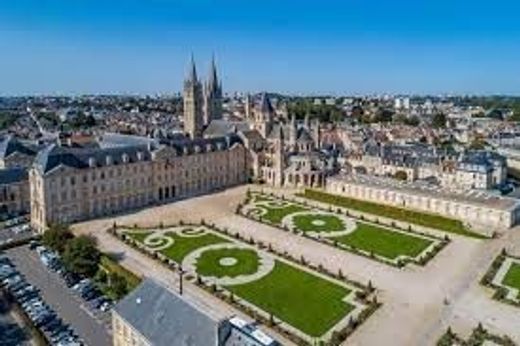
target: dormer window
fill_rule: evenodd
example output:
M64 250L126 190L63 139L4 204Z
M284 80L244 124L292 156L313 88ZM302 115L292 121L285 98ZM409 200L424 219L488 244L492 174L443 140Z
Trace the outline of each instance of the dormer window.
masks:
M201 147L197 145L196 145L194 149L196 153L200 153L201 151Z
M127 163L129 162L129 158L128 154L124 153L122 155L122 159L123 163Z
M96 166L96 162L95 158L91 157L88 161L89 165L90 168L94 168Z
M112 165L113 163L113 161L112 156L108 155L107 157L106 155L106 163L107 167L108 165Z
M139 151L138 153L137 151L137 160L139 161L143 161L144 157L144 156L143 152Z

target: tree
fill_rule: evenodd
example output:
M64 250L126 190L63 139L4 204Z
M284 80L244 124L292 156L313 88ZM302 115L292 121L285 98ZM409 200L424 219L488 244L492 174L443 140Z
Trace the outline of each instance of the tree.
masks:
M432 126L435 128L442 128L446 127L446 123L447 119L445 114L443 113L438 113L436 114L435 114L432 120Z
M64 253L63 252L68 242L74 237L67 226L59 224L56 225L52 225L49 229L44 232L42 239L43 244L51 249L60 253Z
M87 276L92 276L97 272L100 260L100 253L96 246L96 240L92 237L83 235L69 241L66 246L62 257L66 268L73 272Z
M110 287L117 299L119 299L126 295L128 291L128 288L127 283L124 277L115 273L111 273L109 277Z
M406 181L407 179L407 173L405 171L399 170L394 174L394 178L401 181Z

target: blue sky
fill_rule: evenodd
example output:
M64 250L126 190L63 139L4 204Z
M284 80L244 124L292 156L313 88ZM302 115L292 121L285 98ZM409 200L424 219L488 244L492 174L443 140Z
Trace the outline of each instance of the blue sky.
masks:
M266 90L293 93L308 93L361 94L378 92L401 93L463 93L486 94L495 93L520 94L520 2L512 0L481 1L455 0L390 0L297 1L213 0L14 0L0 2L0 94L159 93L179 92L191 51L195 54L200 74L207 74L212 51L216 54L226 91L259 91Z

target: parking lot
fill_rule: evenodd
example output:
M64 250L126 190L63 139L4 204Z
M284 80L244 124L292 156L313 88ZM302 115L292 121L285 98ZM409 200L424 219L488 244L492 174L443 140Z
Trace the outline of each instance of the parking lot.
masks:
M12 305L4 294L0 290L0 337L1 335L0 345L5 346L26 346L31 345L31 334L27 327L22 322L15 319L12 312Z
M0 222L0 246L8 243L25 239L29 238L35 235L31 229L29 225L27 217L18 217L6 221Z
M41 296L44 300L59 316L62 320L70 325L78 336L88 345L99 346L111 345L110 322L110 312L104 312L88 307L88 303L67 286L59 274L50 270L43 264L35 250L29 249L29 246L21 246L5 251L6 255L12 260L19 272L25 276L31 284L39 288Z

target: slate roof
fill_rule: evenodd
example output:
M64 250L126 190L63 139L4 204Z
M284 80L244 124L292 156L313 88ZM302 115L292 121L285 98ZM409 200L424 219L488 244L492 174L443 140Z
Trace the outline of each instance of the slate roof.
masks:
M125 153L128 157L129 162L133 162L138 161L138 154L140 151L143 155L142 160L150 160L151 154L146 146L117 147L103 148L82 148L58 146L57 144L52 144L39 152L34 163L34 167L44 174L61 165L80 169L90 167L90 158L94 159L96 166L103 166L107 165L107 157L111 158L111 165L116 165L123 162Z
M98 138L98 143L101 148L117 147L140 146L149 145L156 146L158 143L158 141L152 138L145 137L141 136L120 134L107 132Z
M251 127L247 121L235 121L223 120L219 119L217 120L212 120L204 132L204 137L217 137L226 135L234 133L235 129L240 132L249 131Z
M157 346L200 346L217 345L217 336L218 322L212 319L176 294L150 279L147 279L131 293L118 303L114 308L114 312L127 322L152 345Z
M8 135L1 140L0 145L0 157L5 158L16 152L31 156L35 156L38 149L34 146L24 143L23 143L11 135Z
M229 134L225 136L206 138L187 139L161 140L160 143L166 145L176 150L178 155L186 155L211 151L226 150L230 148L236 143L242 144L241 138L236 134Z
M28 172L26 168L17 167L15 168L1 169L0 172L0 185L6 185L23 181L28 179Z

